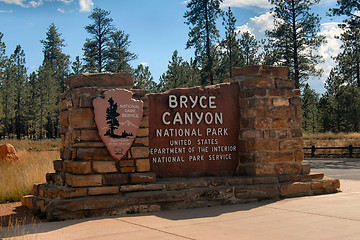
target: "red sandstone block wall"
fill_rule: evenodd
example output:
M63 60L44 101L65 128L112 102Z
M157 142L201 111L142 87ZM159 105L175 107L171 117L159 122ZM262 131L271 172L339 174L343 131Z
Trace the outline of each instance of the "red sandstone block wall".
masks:
M97 97L102 97L105 91L116 88L121 88L130 89L133 85L133 81L131 75L125 74L83 74L66 78L66 84L71 88L67 92L61 95L59 104L62 146L61 153L61 160L55 161L54 164L55 173L47 174L47 183L74 188L94 187L87 190L87 195L108 194L119 192L119 185L124 184L146 182L154 181L154 173L149 173L150 165L148 157L148 153L149 139L148 135L149 119L149 104L146 95L149 92L145 90L132 90L134 99L138 99L144 101L143 118L137 136L127 154L119 161L113 158L109 153L100 137L94 120L93 99Z
M288 79L288 68L284 67L256 66L248 66L233 69L234 81L238 82L240 86L240 96L239 100L240 106L239 152L240 170L240 174L245 175L257 176L272 175L284 175L301 174L303 155L302 147L303 148L301 124L302 110L301 112L300 90L294 88L294 82Z

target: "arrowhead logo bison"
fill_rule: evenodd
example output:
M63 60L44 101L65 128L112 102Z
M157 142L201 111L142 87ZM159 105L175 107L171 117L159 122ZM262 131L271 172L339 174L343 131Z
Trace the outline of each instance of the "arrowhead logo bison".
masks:
M133 92L123 89L115 89L104 92L104 98L99 97L93 100L95 119L99 134L102 140L110 153L115 159L120 160L126 153L131 146L136 136L143 114L143 101L132 99Z

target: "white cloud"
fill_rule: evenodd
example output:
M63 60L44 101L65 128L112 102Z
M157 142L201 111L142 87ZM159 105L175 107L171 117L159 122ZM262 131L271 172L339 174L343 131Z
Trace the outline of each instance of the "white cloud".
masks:
M273 22L274 18L270 12L267 12L267 13L257 16L254 17L249 19L249 22L244 25L240 26L237 27L237 31L244 32L248 32L254 35L257 40L260 40L265 38L265 31L273 29L274 26Z
M224 0L222 4L222 7L238 7L242 8L257 7L263 9L270 9L271 7L271 5L268 0L250 0L252 1L246 0Z
M9 14L13 13L13 10L5 11L7 10L0 10L0 13L9 13Z
M79 0L80 10L80 12L90 12L94 4L92 0Z
M141 62L140 64L144 66L148 66L150 64L147 62Z
M65 13L65 10L61 8L58 8L57 11L61 13Z
M13 4L18 5L23 7L27 7L26 6L23 2L27 1L25 0L0 0L0 2L3 2L7 4Z
M52 2L55 0L30 0L32 1L24 0L0 0L0 2L3 2L7 4L14 4L23 7L27 8L31 7L35 8L43 4L44 1L48 2ZM68 4L74 1L75 0L58 0L56 1L62 2L66 4Z
M338 27L339 23L333 22L329 23L327 23L321 24L321 30L319 34L324 35L326 38L327 43L324 43L319 47L318 52L319 55L322 56L325 62L318 65L318 68L320 68L324 70L323 76L322 77L320 81L325 82L331 70L336 64L333 58L337 56L340 52L341 41L340 40L335 38L335 36L340 36L343 30Z
M322 44L316 53L323 57L324 62L318 65L317 67L324 70L323 74L321 78L311 79L309 80L309 84L319 92L323 93L324 91L323 85L326 80L327 79L332 68L336 66L336 62L332 59L337 56L340 52L341 41L334 36L340 36L342 30L337 26L340 23L334 22L327 23L321 24L321 29L319 34L326 36L326 43ZM257 40L265 39L265 31L273 29L274 26L273 21L273 16L268 12L266 13L249 19L248 23L244 25L237 27L237 31L245 32L246 31L255 36Z
M29 2L29 6L36 8L37 7L43 4L43 1L41 0L37 1L31 1Z

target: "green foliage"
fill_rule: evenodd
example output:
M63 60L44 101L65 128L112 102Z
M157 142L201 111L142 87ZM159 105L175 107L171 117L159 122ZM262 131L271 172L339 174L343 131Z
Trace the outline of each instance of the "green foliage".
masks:
M113 20L112 18L108 17L110 14L110 12L96 7L88 17L94 22L85 27L86 31L90 34L91 38L87 38L83 48L84 52L84 58L86 70L90 72L101 72L105 69L109 56L108 48L107 44L109 40L114 28L112 24Z
M295 88L300 88L300 84L306 81L311 76L318 76L322 72L314 67L321 61L321 56L315 54L315 50L324 42L324 36L319 35L320 19L318 15L311 13L311 7L314 5L319 3L319 0L269 0L273 6L272 10L275 18L274 22L275 28L271 31L267 31L266 34L270 39L269 43L275 55L276 63L290 68L289 74L291 79L294 79L295 83Z
M242 32L239 42L240 48L242 53L242 57L241 62L244 65L256 65L260 63L260 57L258 53L260 45L258 41L254 38L256 37L252 35L248 32L244 32L243 34Z
M309 85L307 83L303 89L303 93L301 97L303 114L302 129L306 132L310 132L314 133L319 131L319 127L318 123L319 113L318 109L319 101L319 94L314 91L316 90L311 89Z
M83 73L84 71L84 67L81 61L79 56L76 56L74 63L73 61L71 66L72 70L72 74L76 75L79 74Z
M145 66L145 67L141 64L133 71L134 84L133 88L136 89L145 89L150 91L151 92L158 92L157 85L154 81L148 66Z
M333 16L338 16L345 15L351 18L360 18L358 15L355 14L359 11L360 11L360 4L358 0L338 0L337 3L338 8L331 8L330 11Z
M235 30L236 19L233 14L230 6L223 16L223 24L225 28L225 39L221 40L220 46L226 51L222 55L220 62L220 68L224 73L222 77L225 78L231 78L232 76L231 67L239 67L244 65L242 57L242 52L239 40L237 38L238 33Z
M176 88L189 87L199 85L200 81L198 71L194 66L195 65L183 60L183 58L178 56L178 52L176 49L173 53L171 60L168 65L168 69L160 78L159 91L165 91Z
M325 84L326 92L324 96L320 100L319 108L321 113L321 122L323 131L344 132L360 131L360 83L360 46L359 42L360 36L360 17L356 14L359 10L360 4L356 1L347 1L339 0L337 3L337 8L330 9L330 15L335 16L343 15L347 17L339 26L344 31L339 38L342 42L340 54L335 58L337 66L333 68Z
M88 72L102 72L105 70L109 72L124 72L128 73L132 71L129 62L137 58L135 54L129 51L130 44L129 35L124 33L124 31L119 31L112 25L113 19L109 16L111 12L96 7L88 17L94 22L85 27L86 31L90 34L91 37L86 39L83 47L84 53L85 70Z
M214 46L218 43L219 37L219 33L216 26L216 21L221 13L220 5L223 0L191 0L187 5L188 11L185 12L184 17L186 20L186 24L191 26L188 34L189 38L186 45L186 49L191 48L195 48L195 61L201 68L201 84L205 85L209 83L214 84L214 62L216 46Z
M342 40L342 47L341 45L342 52L336 57L336 61L338 64L339 71L342 76L347 82L351 84L355 84L360 88L360 45L359 41L360 37L360 20L354 19L355 20L348 21L347 24L343 24L339 25L345 30L341 35L340 39Z
M15 131L17 139L21 139L21 134L23 131L24 111L25 105L24 107L25 90L25 86L27 79L25 63L25 54L20 45L17 45L13 53L10 57L11 70L13 74L13 82L15 90L15 103L16 101L15 108Z
M106 70L110 72L119 72L130 73L132 69L130 65L129 66L129 62L136 59L137 58L136 54L133 53L128 50L129 47L131 42L129 39L130 35L125 33L124 31L116 31L111 34L111 40L109 43L109 55L110 59L106 67Z

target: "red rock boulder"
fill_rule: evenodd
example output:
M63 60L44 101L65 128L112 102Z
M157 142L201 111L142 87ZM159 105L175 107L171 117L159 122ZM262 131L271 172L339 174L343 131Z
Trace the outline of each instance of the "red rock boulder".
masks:
M1 144L0 147L0 162L18 162L19 160L19 158L14 147L10 144Z

